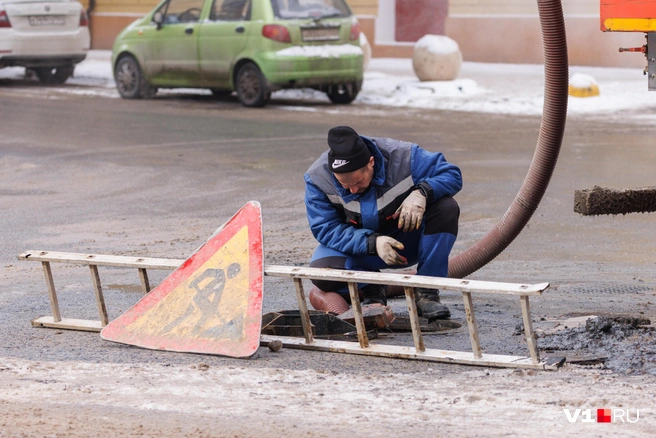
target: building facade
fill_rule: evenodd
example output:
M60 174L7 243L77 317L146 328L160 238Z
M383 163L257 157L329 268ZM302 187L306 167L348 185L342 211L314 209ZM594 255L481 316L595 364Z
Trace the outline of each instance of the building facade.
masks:
M543 63L543 58L541 33L537 2L530 0L347 0L360 21L362 29L371 44L373 57L411 57L415 41L425 34L444 34L455 40L459 45L465 61L511 63ZM618 47L639 47L646 43L641 33L605 33L600 30L599 13L599 0L565 0L563 4L568 43L570 65L632 67L643 67L647 64L644 55L637 53L619 53ZM129 24L155 7L160 2L156 0L83 0L90 13L92 44L93 49L110 49L117 34Z

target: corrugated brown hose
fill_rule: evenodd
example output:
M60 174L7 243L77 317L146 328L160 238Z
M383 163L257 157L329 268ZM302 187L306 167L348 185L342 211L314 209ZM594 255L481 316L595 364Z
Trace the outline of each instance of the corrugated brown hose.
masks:
M496 226L474 245L449 261L449 277L462 278L476 271L491 261L507 247L523 229L537 208L547 188L556 165L562 142L566 121L568 97L568 61L565 28L561 0L537 0L538 5L545 61L545 93L542 120L535 153L527 175L518 193L509 208Z

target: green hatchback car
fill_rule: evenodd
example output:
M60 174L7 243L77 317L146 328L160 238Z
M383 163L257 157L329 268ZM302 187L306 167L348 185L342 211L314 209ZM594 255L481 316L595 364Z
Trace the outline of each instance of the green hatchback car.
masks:
M235 92L242 103L250 107L262 107L268 102L272 91L290 88L311 88L325 92L333 103L348 104L355 99L362 85L363 71L363 52L360 46L360 27L345 0L164 0L149 14L131 24L118 35L113 46L112 62L117 90L122 97L130 99L151 97L160 88L192 87L209 89L217 95Z

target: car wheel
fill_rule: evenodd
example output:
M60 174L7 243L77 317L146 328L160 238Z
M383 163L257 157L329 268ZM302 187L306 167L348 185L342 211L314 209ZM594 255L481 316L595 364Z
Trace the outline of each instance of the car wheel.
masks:
M135 58L131 56L125 56L120 58L116 65L114 75L117 89L121 97L128 99L150 98L156 93L156 89L147 82Z
M62 66L58 67L43 67L35 68L34 70L40 82L47 84L61 84L65 82L69 77L71 77L74 71L74 66Z
M336 104L349 104L354 101L360 91L360 87L358 83L354 82L354 83L335 85L330 87L329 91L326 93L331 101Z
M270 92L267 92L264 78L258 67L252 63L247 63L240 68L237 74L235 87L238 97L242 104L248 107L262 107L266 104L270 97Z

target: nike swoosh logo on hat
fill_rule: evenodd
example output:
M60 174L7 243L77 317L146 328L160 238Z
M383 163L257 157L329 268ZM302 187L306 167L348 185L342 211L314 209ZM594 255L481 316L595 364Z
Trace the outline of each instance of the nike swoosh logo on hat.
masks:
M335 160L332 164L332 168L335 169L341 167L350 163L350 161L344 160Z

